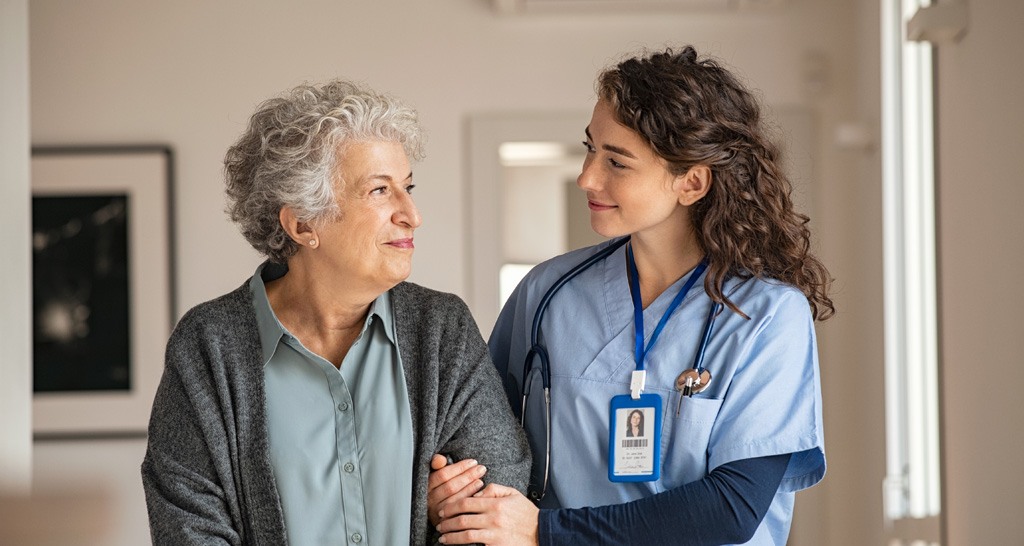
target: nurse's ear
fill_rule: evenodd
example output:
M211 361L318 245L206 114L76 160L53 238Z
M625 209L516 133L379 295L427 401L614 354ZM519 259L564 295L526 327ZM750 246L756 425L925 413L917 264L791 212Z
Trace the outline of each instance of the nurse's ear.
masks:
M695 165L683 174L677 176L673 183L673 189L679 196L678 201L681 205L688 206L692 205L707 195L710 190L712 182L712 171L707 165Z

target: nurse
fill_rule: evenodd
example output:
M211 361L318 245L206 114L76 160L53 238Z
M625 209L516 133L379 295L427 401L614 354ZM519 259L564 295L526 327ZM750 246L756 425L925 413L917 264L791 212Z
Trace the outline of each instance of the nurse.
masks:
M539 265L522 281L502 311L488 344L514 410L523 407L523 387L530 387L524 421L534 454L534 477L529 491L537 503L511 489L491 484L471 497L473 470L463 462L437 469L430 478L432 507L439 512L442 543L529 544L786 544L796 492L819 482L825 473L819 370L813 322L834 315L828 270L810 252L808 218L794 210L777 148L769 141L755 98L727 69L687 47L631 58L600 74L592 119L585 132L586 159L577 184L587 195L593 229L611 241L560 256ZM543 295L569 270L604 251L609 252L556 291L544 315L539 340L550 362L550 426L546 417L541 365L534 363L524 375L534 318ZM651 443L626 438L627 419L640 408Z

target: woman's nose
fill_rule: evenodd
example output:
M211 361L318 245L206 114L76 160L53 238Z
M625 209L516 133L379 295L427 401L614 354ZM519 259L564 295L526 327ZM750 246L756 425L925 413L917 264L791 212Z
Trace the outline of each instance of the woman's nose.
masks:
M422 219L413 199L411 194L401 191L399 199L400 201L397 209L393 217L393 221L398 224L405 225L414 229L419 227L422 223Z

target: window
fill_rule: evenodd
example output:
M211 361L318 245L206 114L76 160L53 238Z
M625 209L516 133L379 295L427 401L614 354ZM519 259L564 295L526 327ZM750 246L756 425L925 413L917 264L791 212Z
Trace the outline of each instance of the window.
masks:
M939 519L941 508L936 287L932 45L908 41L905 23L920 9L930 4L929 0L882 0L884 252L887 468L884 493L889 544L938 544L940 534Z

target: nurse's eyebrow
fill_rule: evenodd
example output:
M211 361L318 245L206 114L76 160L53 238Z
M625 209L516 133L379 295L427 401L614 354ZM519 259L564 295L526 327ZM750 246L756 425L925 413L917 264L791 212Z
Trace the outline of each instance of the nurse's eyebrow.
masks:
M609 144L602 144L601 148L608 151L633 159L638 159L636 155L621 147ZM593 141L593 139L588 126L585 130L588 140Z

